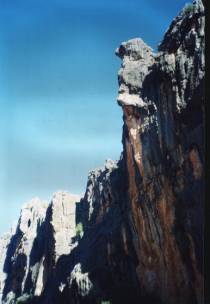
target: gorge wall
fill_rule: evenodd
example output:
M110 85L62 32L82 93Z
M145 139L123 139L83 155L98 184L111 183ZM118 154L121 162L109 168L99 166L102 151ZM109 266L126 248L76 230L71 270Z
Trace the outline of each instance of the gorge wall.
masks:
M116 55L122 59L121 69L118 74L119 84L118 104L122 107L124 121L122 138L123 150L120 160L116 163L108 159L103 168L90 172L84 197L80 198L63 191L55 193L50 204L35 199L23 207L17 227L0 240L0 295L3 303L126 303L199 304L203 303L203 212L204 190L204 89L205 64L204 59L205 44L204 35L204 8L201 1L195 1L192 5L184 8L167 30L156 54L139 38L123 42L116 51Z

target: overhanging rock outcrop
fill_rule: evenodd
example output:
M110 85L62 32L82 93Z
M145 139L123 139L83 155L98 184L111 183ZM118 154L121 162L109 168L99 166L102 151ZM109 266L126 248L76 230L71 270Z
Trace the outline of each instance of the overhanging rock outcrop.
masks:
M38 200L29 204L23 211L16 230L1 239L0 248L3 253L0 259L0 290L3 303L56 303L101 303L106 302L114 304L122 303L203 304L203 218L204 184L204 89L205 65L204 56L205 46L204 33L205 19L202 1L196 1L191 5L186 6L169 27L156 53L139 38L132 39L120 45L116 53L123 61L118 75L119 83L119 94L117 100L123 111L123 151L119 162L108 160L102 168L90 172L84 197L80 198L64 192L57 192L49 205Z
M202 303L203 287L203 280L202 276L203 266L202 262L203 212L204 187L203 180L204 148L203 144L204 96L204 14L202 2L196 1L194 5L184 9L181 13L172 23L159 47L159 54L153 54L151 49L140 39L134 39L122 44L116 51L117 55L123 60L122 67L119 73L119 82L120 86L118 100L123 110L124 118L123 144L124 148L124 159L127 167L130 226L134 226L132 233L139 264L136 269L140 283L145 294L155 295L165 303Z

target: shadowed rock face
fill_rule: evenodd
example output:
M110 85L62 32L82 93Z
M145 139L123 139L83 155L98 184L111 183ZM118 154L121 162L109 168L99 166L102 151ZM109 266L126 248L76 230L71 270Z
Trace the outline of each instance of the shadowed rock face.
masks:
M133 234L135 247L139 262L137 269L138 276L145 293L155 293L166 303L202 303L202 273L203 191L203 114L204 101L203 97L204 67L204 13L202 3L198 1L190 12L182 12L172 23L159 48L159 53L155 55L140 39L134 39L122 44L116 52L123 61L119 76L120 85L118 103L122 106L124 117L124 130L123 134L124 158L127 168L130 211L130 223L135 227Z
M42 293L46 283L51 274L60 255L70 253L74 245L72 241L75 229L75 202L79 200L79 196L73 195L61 191L55 193L50 204L35 198L23 206L18 224L16 230L9 235L4 236L1 240L1 251L5 257L0 263L1 268L0 272L2 301L4 303L16 303L17 299L22 300L22 295L26 301L31 295L38 296Z
M57 192L48 206L37 200L23 209L16 231L2 238L0 244L2 255L0 259L0 290L3 303L100 303L106 301L117 303L203 304L203 209L204 179L203 175L204 161L203 141L204 101L204 9L201 1L196 1L189 9L184 9L172 23L165 35L156 55L140 38L130 40L121 44L116 53L122 60L122 65L118 75L119 87L118 104L122 107L124 124L122 137L123 151L120 161L116 162L107 160L103 168L90 172L84 197L80 199L65 192Z
M203 284L202 275L203 192L203 161L204 149L203 145L204 91L203 87L204 77L204 13L202 3L198 1L190 12L182 12L172 23L161 44L157 55L153 55L151 50L139 39L134 39L122 44L116 52L123 61L119 76L120 85L118 103L122 106L124 117L124 131L123 135L124 157L127 166L129 202L130 206L130 223L134 226L133 235L135 247L139 262L137 269L138 277L145 293L158 295L166 303L202 303Z
M44 220L47 206L47 203L40 201L37 197L28 203L23 206L16 230L12 234L10 240L5 247L5 259L1 266L4 273L5 280L2 281L1 291L2 293L2 298L6 303L12 300L16 296L20 296L22 293L27 280L27 277L30 271L34 272L30 267L30 255L32 251L34 239L36 238L40 226Z

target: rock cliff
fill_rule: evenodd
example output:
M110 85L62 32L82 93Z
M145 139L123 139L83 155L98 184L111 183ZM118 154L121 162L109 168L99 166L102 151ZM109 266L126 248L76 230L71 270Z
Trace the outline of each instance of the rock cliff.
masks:
M123 151L119 162L108 160L101 169L90 172L84 197L80 198L65 192L57 192L49 205L37 199L30 202L22 210L16 230L2 238L0 244L0 293L3 303L117 303L203 304L203 218L204 184L204 84L205 70L204 53L205 49L204 28L204 8L201 1L196 1L191 5L186 6L167 30L156 54L139 38L123 42L116 51L116 55L122 59L122 65L118 74L119 86L119 94L117 100L123 111Z
M121 44L116 53L123 61L119 76L120 87L118 101L123 110L124 118L124 131L123 135L124 157L127 168L130 223L133 227L132 234L139 263L136 269L139 280L145 293L158 295L165 303L189 303L202 301L202 238L203 228L202 224L203 212L203 136L204 102L203 98L204 86L204 24L203 7L201 2L196 2L193 7L187 8L173 21L162 42L159 47L159 53L154 55L141 39L135 39Z

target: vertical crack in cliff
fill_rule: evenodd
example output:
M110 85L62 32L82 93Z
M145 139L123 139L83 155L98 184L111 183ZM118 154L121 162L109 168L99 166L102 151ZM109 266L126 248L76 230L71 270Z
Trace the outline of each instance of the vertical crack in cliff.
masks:
M185 7L173 21L163 38L157 54L139 38L132 39L121 44L116 53L122 60L122 65L118 74L119 86L118 104L122 107L124 124L122 138L123 152L119 162L107 160L103 168L90 172L84 197L80 198L61 191L55 193L50 204L33 202L23 208L17 229L0 240L0 249L2 253L0 260L0 294L3 304L16 303L46 304L51 303L88 303L95 304L107 302L114 304L132 303L181 304L203 304L203 238L204 162L204 102L205 52L204 27L205 23L204 8L201 0L196 0L192 5Z

